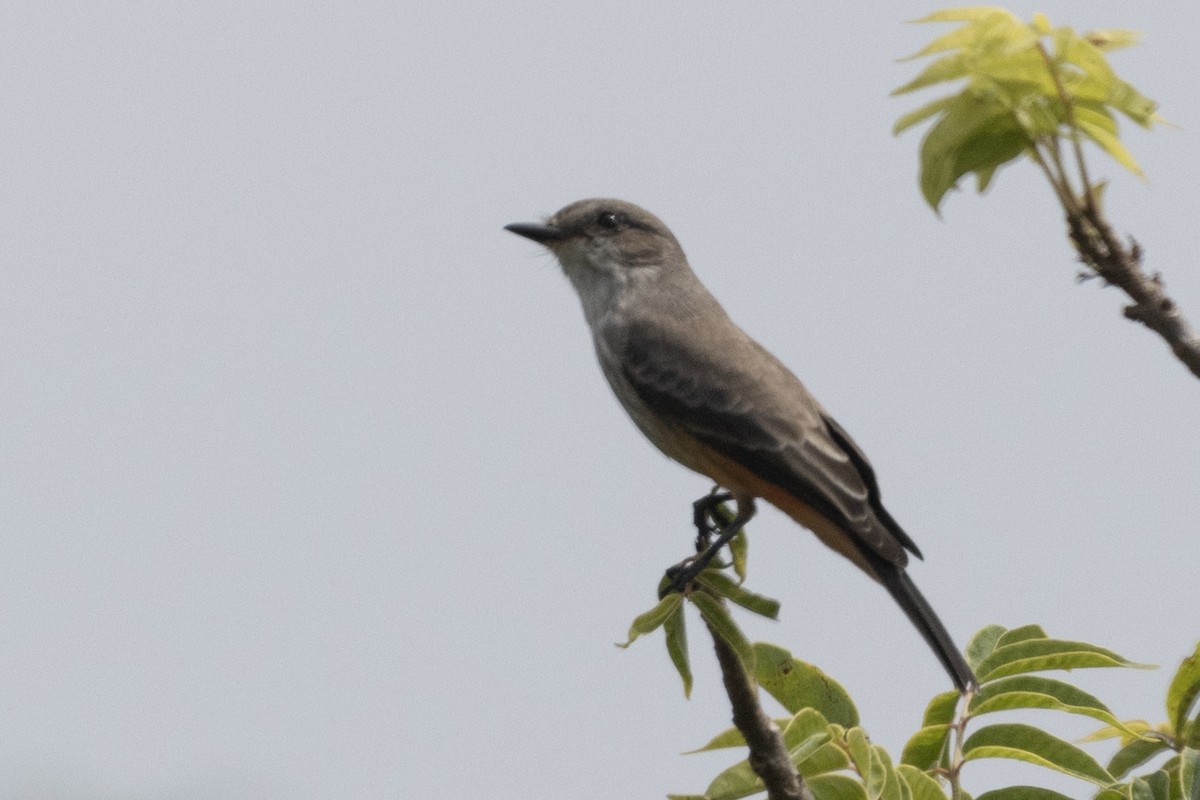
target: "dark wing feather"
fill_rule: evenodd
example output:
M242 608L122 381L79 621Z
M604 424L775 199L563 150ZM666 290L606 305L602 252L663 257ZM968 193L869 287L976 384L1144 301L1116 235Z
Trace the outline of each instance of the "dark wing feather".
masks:
M916 548L879 502L874 475L869 463L841 428L827 416L796 377L766 351L741 332L716 346L698 346L692 338L666 335L660 326L634 326L621 344L624 379L651 410L676 422L704 443L751 469L757 476L789 492L852 535L864 552L889 564L904 565L903 547Z
M848 455L866 484L870 504L878 517L905 548L919 558L924 558L916 544L901 527L882 504L874 470L865 455L845 430L832 417L823 414L823 418L830 434L834 440Z

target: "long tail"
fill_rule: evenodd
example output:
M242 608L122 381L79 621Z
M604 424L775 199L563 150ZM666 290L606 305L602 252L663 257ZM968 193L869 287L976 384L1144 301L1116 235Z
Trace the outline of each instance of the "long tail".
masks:
M960 692L978 688L978 683L970 667L935 612L902 567L887 565L877 569L881 581L932 649Z

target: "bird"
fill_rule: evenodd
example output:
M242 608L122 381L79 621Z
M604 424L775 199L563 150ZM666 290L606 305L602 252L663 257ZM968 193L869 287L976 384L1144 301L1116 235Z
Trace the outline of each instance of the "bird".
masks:
M678 240L659 218L633 203L615 199L593 198L570 203L541 223L513 222L504 229L542 245L554 255L579 297L601 370L622 406L642 433L668 457L714 481L735 502L736 514L721 536L727 541L755 514L757 498L774 505L884 587L927 642L960 693L975 690L977 679L942 622L907 573L908 555L924 558L913 540L884 507L874 469L861 448L781 361L739 327L694 273Z

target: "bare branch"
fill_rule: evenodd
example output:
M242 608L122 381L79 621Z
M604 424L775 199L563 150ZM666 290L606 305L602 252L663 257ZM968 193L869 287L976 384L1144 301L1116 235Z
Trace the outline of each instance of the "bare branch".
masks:
M1200 378L1200 340L1180 313L1176 304L1167 294L1160 275L1146 276L1141 267L1141 249L1131 238L1128 249L1121 243L1099 211L1081 147L1081 133L1075 118L1073 100L1063 83L1057 65L1040 42L1037 46L1044 60L1064 109L1082 189L1082 204L1077 202L1073 190L1064 190L1049 167L1037 157L1036 148L1033 156L1053 186L1066 213L1071 237L1083 261L1108 283L1120 287L1135 302L1123 310L1127 318L1141 322L1164 338L1177 356L1196 377ZM1058 160L1058 147L1051 147L1050 152L1059 176L1068 188L1064 165Z
M724 682L732 707L734 724L742 734L749 748L749 765L766 785L768 800L814 800L811 792L792 764L781 734L769 716L763 711L759 702L756 682L745 670L736 652L713 628L709 626Z
M1128 248L1116 237L1107 221L1093 206L1086 206L1078 212L1067 214L1070 237L1083 260L1105 281L1122 289L1134 302L1123 310L1127 318L1140 322L1164 338L1174 353L1196 377L1200 379L1200 339L1179 311L1177 305L1166 293L1164 284L1159 275L1147 275L1141 268L1141 248L1131 239Z

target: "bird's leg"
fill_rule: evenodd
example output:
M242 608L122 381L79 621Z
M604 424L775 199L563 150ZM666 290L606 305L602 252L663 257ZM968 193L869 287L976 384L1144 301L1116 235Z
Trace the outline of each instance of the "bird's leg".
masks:
M693 523L697 531L696 546L697 553L703 552L707 547L711 537L717 533L716 519L717 511L721 504L732 499L732 494L727 492L718 492L719 486L715 486L711 492L693 503Z
M719 531L715 540L694 557L668 569L666 573L669 582L660 593L661 598L670 593L680 591L705 569L721 549L739 533L754 515L755 507L751 498L737 500L737 511L733 519ZM709 495L714 498L720 495Z

